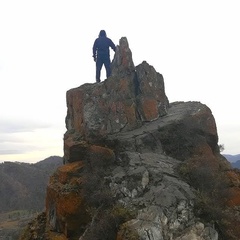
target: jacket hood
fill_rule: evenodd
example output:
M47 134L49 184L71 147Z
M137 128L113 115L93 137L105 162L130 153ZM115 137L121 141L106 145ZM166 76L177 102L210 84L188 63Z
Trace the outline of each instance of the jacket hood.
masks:
M99 37L106 37L106 33L105 30L101 30L99 34Z

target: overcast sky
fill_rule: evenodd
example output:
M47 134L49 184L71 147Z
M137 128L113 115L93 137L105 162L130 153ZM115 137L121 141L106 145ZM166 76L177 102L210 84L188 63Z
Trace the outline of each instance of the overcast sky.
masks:
M95 83L95 64L92 58L92 45L100 30L104 29L116 45L121 37L127 37L135 66L145 60L164 76L165 90L170 102L179 101L200 101L211 109L216 121L219 138L219 144L224 144L226 150L222 153L235 154L240 154L240 110L239 106L240 54L240 27L239 0L200 0L168 0L133 1L125 0L120 1L108 0L69 1L57 0L0 0L0 79L1 83L0 92L0 162L5 161L36 162L53 155L63 156L63 135L66 130L65 126L66 106L66 91L86 83ZM102 78L106 77L103 69Z

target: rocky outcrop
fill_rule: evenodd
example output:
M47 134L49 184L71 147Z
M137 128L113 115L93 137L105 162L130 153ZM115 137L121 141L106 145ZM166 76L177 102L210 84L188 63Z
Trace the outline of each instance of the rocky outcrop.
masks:
M110 134L128 131L140 127L146 122L155 120L162 116L166 115L169 107L169 103L165 91L163 78L161 74L157 73L153 67L144 62L135 68L132 61L131 52L128 46L126 38L122 38L117 48L115 57L113 63L113 75L109 78L99 84L85 84L78 88L72 89L67 92L67 110L66 125L68 132L75 131L80 139L92 142L99 142Z
M195 196L194 192L188 184L182 180L176 170L183 159L189 158L199 152L204 151L204 157L213 159L213 162L219 165L219 162L214 154L217 147L217 134L214 119L210 111L205 105L195 102L187 102L189 103L178 102L170 105L167 115L145 125L140 128L124 133L109 136L107 141L108 145L117 149L119 166L114 169L112 174L110 187L119 201L123 202L125 206L133 206L139 210L136 218L124 224L133 229L137 229L140 239L218 239L218 233L212 228L201 223L195 218L193 213ZM125 231L120 231L117 239L129 239L124 237Z
M205 105L199 102L181 102L169 103L164 87L163 77L150 65L145 61L135 67L132 59L132 55L126 38L121 38L112 65L112 75L102 83L85 84L77 88L71 89L67 92L67 107L66 126L67 130L64 136L64 158L65 164L57 170L50 180L47 191L46 205L47 225L52 232L58 232L63 238L84 240L95 239L131 240L136 239L161 240L198 240L219 240L219 232L210 221L204 223L195 215L196 190L182 177L189 173L189 169L197 169L206 166L214 173L221 172L231 172L230 166L219 153L217 128L211 110Z

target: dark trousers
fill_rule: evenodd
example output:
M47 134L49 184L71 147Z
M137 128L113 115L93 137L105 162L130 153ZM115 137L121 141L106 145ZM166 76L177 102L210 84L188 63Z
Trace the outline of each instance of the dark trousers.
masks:
M101 70L104 63L104 65L106 70L106 74L107 78L111 75L110 60L110 58L108 57L97 57L96 66L96 82L100 82L101 80L100 81Z

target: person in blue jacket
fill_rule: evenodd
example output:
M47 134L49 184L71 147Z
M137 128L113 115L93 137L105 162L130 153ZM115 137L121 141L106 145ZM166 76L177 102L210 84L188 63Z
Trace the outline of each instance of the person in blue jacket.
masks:
M110 58L110 54L109 47L110 49L110 46L115 53L116 48L115 44L113 42L110 38L107 37L105 30L101 30L98 37L94 42L93 47L93 56L94 60L96 63L96 82L100 82L101 80L100 81L101 70L104 63L104 65L106 70L106 74L107 78L111 75L111 69L110 65L111 63Z

